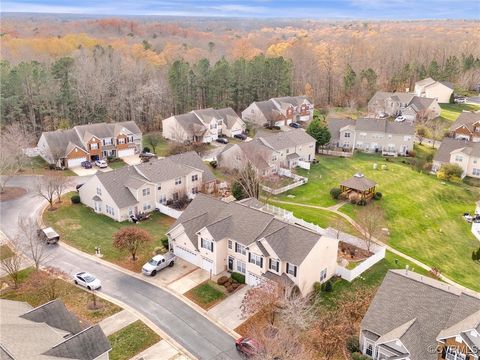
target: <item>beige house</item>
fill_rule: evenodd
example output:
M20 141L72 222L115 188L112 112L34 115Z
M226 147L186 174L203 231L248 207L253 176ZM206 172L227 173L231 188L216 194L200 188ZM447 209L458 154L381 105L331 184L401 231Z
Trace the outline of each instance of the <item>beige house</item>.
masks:
M238 134L242 134L246 128L245 124L232 108L217 109L209 108L207 109L194 110L187 114L175 115L163 120L163 136L168 139L181 142L186 141L209 143L215 140L222 134L226 136L231 137Z
M251 103L242 113L242 118L244 121L253 123L259 125L263 125L267 123L271 125L282 126L288 125L292 122L308 121L313 119L313 112L314 106L306 96L296 96L294 97L289 96L274 98L264 101L259 101Z
M421 97L432 98L436 99L440 103L449 103L451 96L453 93L453 86L451 83L444 81L436 81L431 78L427 78L422 80L415 83L415 87L414 91L417 96Z
M412 123L418 120L430 120L439 116L441 110L437 100L433 98L416 96L414 93L388 92L377 91L368 104L368 111L371 117L393 116L397 116L401 115L405 117L407 122Z
M315 139L309 135L302 129L293 129L289 131L280 132L266 136L256 138L252 141L231 145L227 145L217 156L218 165L224 168L240 170L244 168L247 163L251 163L258 171L262 175L269 175L278 171L280 167L289 169L298 166L300 162L311 162L315 157Z
M478 178L480 178L480 142L469 141L465 140L452 138L444 138L433 160L433 165L432 170L435 172L439 170L442 164L448 163L457 164L462 168L463 172L462 176L468 176Z
M253 286L267 279L286 285L296 286L304 295L312 291L314 282L324 282L334 275L337 263L338 240L324 236L301 227L279 220L274 216L258 209L258 202L251 199L228 203L199 193L167 233L170 249L179 257L216 275L224 271L237 272L245 275L246 283Z
M58 300L54 300L34 308L25 302L0 299L0 322L1 326L0 353L1 360L32 360L36 359L51 360L108 360L111 347L107 338L99 325L89 326L79 321L74 314L70 313L62 302Z
M480 142L480 112L473 112L463 111L458 117L455 122L451 125L450 130L450 136L456 139L466 140L476 142Z
M79 167L83 161L93 161L99 159L110 157L117 157L121 158L133 155L141 151L142 141L142 132L132 120L127 122L111 123L99 123L75 126L71 129L47 132L43 132L37 144L38 151L42 158L50 164L55 164L60 167L65 168Z
M152 160L147 163L126 167L108 172L96 174L80 187L79 192L82 203L94 209L97 213L106 215L117 221L125 221L138 214L150 212L163 205L167 205L184 197L193 198L199 191L213 192L215 184L215 177L205 165L198 154L194 152L189 152L157 160Z
M477 360L480 343L480 296L476 293L460 289L456 287L407 270L390 270L385 277L360 325L360 346L362 353L374 359L423 360Z
M357 120L331 119L328 123L328 127L331 133L331 146L337 148L342 148L350 151L359 150L364 152L379 153L383 155L397 156L398 155L404 156L413 150L415 129L414 126L404 123L395 122L384 119L361 118Z

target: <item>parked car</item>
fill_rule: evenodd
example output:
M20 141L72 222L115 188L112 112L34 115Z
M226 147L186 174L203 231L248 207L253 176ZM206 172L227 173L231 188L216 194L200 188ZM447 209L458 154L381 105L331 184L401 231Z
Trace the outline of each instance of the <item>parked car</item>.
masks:
M260 344L254 339L247 337L242 337L238 339L237 338L235 345L237 350L245 356L248 357L252 357L260 354L262 350Z
M93 275L87 272L79 272L74 275L74 283L81 286L85 287L89 290L95 290L100 288L101 287L101 283L99 279L98 279Z
M106 160L100 159L95 161L95 165L100 168L104 168L108 167L108 162L107 164Z
M221 137L220 137L216 139L216 142L224 144L228 144L228 139Z
M383 112L381 113L380 113L378 117L381 119L388 118L388 114L387 114Z
M40 229L37 232L38 238L44 241L48 244L54 244L58 242L60 238L60 235L54 230L51 227Z
M403 115L399 115L401 116L396 117L395 122L402 122L406 120L406 119Z
M142 274L149 276L155 276L157 272L167 267L173 267L176 257L171 251L163 255L156 255L145 264L143 265L142 270Z
M246 140L247 138L248 137L244 134L242 133L240 134L235 134L234 137L235 138L242 140Z
M150 152L141 152L143 153L139 154L139 157L142 162L147 162L151 159L155 158L156 156L156 155Z
M465 97L461 96L462 97L458 97L454 99L454 102L459 104L466 103L467 101L467 99Z
M297 129L301 127L298 123L292 122L289 124L290 127L295 128Z
M81 163L81 166L86 169L91 169L92 167L92 165L90 161L85 161Z

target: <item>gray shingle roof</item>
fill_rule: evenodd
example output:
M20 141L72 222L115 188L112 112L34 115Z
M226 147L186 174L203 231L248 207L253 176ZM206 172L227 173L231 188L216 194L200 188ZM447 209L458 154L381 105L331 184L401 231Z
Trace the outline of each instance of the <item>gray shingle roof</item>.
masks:
M207 130L204 125L196 115L192 112L193 113L188 113L184 114L176 115L174 117L178 123L185 131L189 136L202 136Z
M124 121L126 122L106 123L95 123L83 125L79 125L74 127L81 139L88 141L91 136L95 136L99 138L103 138L114 137L119 134L122 130L124 128L134 134L140 134L141 131L134 121Z
M349 119L331 119L327 121L327 126L330 132L331 136L331 142L338 141L339 139L340 134L340 130L344 127L350 125L355 125L355 120Z
M365 118L361 118L356 121L355 127L357 131L361 131L370 132L378 132L390 134L403 135L414 135L415 131L414 126L404 123L390 121L387 119Z
M238 202L227 203L203 194L198 194L169 230L169 232L181 223L184 227L187 234L195 245L197 237L195 233L205 227L210 231L215 240L220 240L227 237L247 246L253 243L259 244L258 240L264 238L281 259L295 264L300 265L316 243L321 239L320 235L309 230L278 220L272 215L250 207Z
M462 112L451 126L449 131L453 131L462 126L466 126L469 130L473 132L473 124L479 122L480 122L480 113L468 112Z
M57 154L62 156L66 156L68 154L68 150L71 150L72 146L71 144L75 145L84 150L85 148L79 137L75 129L70 129L66 130L59 130L48 132L44 132L43 135L51 151L54 156Z
M228 129L231 129L234 124L239 120L243 122L243 121L236 113L231 107L226 108L218 109L217 111L221 117L224 121L225 124Z
M293 130L279 132L266 136L262 136L257 138L265 144L275 150L282 150L288 148L311 143L316 140L308 134L302 129L291 129Z
M352 189L361 191L365 191L377 185L378 184L374 181L367 178L361 174L357 174L342 182L341 185Z
M448 326L450 318L460 307L464 310L455 317L467 316L480 310L480 299L477 295L464 293L459 289L424 276L411 272L407 274L405 270L390 270L385 277L361 324L362 332L366 330L380 336L386 336L390 333L396 334L409 351L411 360L432 360L437 359L437 353L427 350L433 346L437 345L436 339L439 333ZM459 322L465 319L454 320Z
M138 177L140 176L133 166L128 166L126 167L107 172L98 173L95 175L105 188L112 198L115 203L120 209L137 204L137 201L131 192L126 185L130 177Z
M170 156L167 158L174 162L189 166L199 170L203 171L203 181L208 182L216 180L215 176L207 165L203 161L201 157L193 151L188 152Z
M437 101L436 100L432 98L420 97L416 96L414 97L413 97L410 103L411 107L412 105L416 111L417 112L427 110L433 102Z
M285 118L283 115L272 100L265 100L267 101L262 101L254 102L267 120L268 121L277 121L281 120Z
M467 148L475 149L475 153L480 153L480 143L475 143L465 140L458 140L453 138L449 138L445 137L442 141L439 148L436 153L433 160L443 163L447 163L450 162L451 153L455 150L463 148Z

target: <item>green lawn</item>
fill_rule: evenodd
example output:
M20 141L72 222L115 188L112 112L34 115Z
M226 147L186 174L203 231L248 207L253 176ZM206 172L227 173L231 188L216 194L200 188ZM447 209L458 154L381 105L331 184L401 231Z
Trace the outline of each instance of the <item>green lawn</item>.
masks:
M126 166L127 166L127 162L126 164L122 159L118 158L114 158L114 159L108 162L109 167L113 169L117 169L122 168Z
M196 303L198 305L205 309L209 309L211 307L226 296L224 292L220 289L222 288L214 282L210 280L199 285L185 293L185 296Z
M114 333L107 337L112 347L112 349L109 355L110 360L128 360L161 340L161 337L157 334L141 321L137 319L137 321Z
M350 177L357 172L361 172L378 183L377 190L383 193L383 198L378 202L384 210L390 234L389 245L429 265L439 268L444 275L472 289L480 290L480 266L471 260L471 252L480 244L470 231L470 227L460 216L465 212L474 211L475 201L480 198L480 189L463 184L444 184L433 176L417 172L405 164L389 162L379 156L362 154L358 154L351 158L319 157L319 164L313 165L311 171L299 170L298 174L309 177L309 183L276 197L282 200L329 207L337 202L328 195L331 188L338 187L340 182ZM340 210L355 218L358 207L347 204ZM373 170L373 163L386 164L388 170ZM317 222L322 226L323 214L318 216ZM286 198L288 194L296 196L293 198Z
M8 245L1 245L0 248L0 260L6 259L14 255L13 251L12 251Z
M167 139L163 138L160 142L160 144L155 147L155 153L157 156L164 157L168 155L168 153L169 143ZM145 147L149 147L151 152L153 152L153 150L151 146L145 141L145 133L143 139L142 149Z
M462 111L464 110L469 111L473 111L480 110L480 105L466 104L448 104L444 103L446 104L440 104L441 110L440 117L441 117L451 122L454 122Z
M64 176L77 176L73 171L69 169L61 170L49 170L48 164L40 155L35 157L29 158L29 161L26 166L22 171L23 174L31 174L42 175L61 172Z
M139 271L144 263L151 257L154 248L162 246L161 239L164 237L167 230L175 220L157 212L151 213L151 218L136 225L129 222L125 222L119 223L104 215L97 214L91 209L81 204L71 205L69 198L75 193L69 193L64 196L64 200L61 207L54 211L44 211L44 221L47 226L52 226L61 236L61 240L87 253L94 254L96 246L100 246L104 259L126 267L135 271ZM148 231L154 239L152 243L141 248L137 254L138 258L135 262L131 261L128 253L117 249L112 246L113 234L118 230L127 226L134 226L142 228Z
M414 148L416 154L416 158L426 161L428 156L432 157L432 159L436 152L436 149L429 146L416 144L415 143Z

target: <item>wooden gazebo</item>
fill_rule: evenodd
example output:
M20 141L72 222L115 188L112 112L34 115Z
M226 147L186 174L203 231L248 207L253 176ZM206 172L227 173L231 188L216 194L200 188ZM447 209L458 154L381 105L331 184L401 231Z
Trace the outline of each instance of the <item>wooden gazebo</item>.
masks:
M340 185L342 195L348 197L352 192L358 194L362 200L368 200L372 198L375 194L376 188L377 183L372 180L367 178L361 173L358 173L350 178L344 181Z

